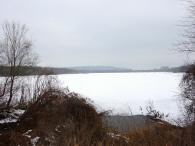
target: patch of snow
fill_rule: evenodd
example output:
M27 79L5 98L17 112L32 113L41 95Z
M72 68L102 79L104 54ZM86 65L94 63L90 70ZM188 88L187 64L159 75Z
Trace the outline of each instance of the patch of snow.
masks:
M18 115L22 115L25 111L26 110L16 109L18 110L14 110L13 113Z
M29 135L32 131L33 130L29 130L23 134L25 136L29 138L31 138L31 135Z
M113 138L114 138L115 134L113 133L106 133Z
M106 133L113 138L118 140L122 138L127 144L129 142L129 138L124 136L120 134L116 134L111 132L110 133Z
M9 123L17 122L17 119L8 118L0 120L0 124Z
M15 110L5 111L0 114L4 117L4 119L0 119L0 124L10 123L17 122L19 118L25 111L26 110L16 109L18 110L13 109Z
M36 137L32 139L31 140L31 144L34 146L36 146L36 144L40 138L41 137Z
M36 136L38 137L32 138L31 137L30 132L31 134L32 130L29 130L23 134L24 136L28 137L31 141L32 146L36 146L36 144L40 138L41 137Z
M160 121L158 122L156 122L162 125L165 125L165 123Z
M59 130L60 128L59 124L55 129L56 132L62 132Z

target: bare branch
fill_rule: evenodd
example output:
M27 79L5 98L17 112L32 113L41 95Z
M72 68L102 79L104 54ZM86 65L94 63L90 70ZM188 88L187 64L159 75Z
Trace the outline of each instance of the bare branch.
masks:
M22 74L23 70L21 70L22 67L36 65L37 61L37 54L36 56L32 49L32 44L31 40L27 37L28 29L26 25L22 25L14 22L7 22L2 25L2 31L3 37L1 41L0 39L0 65L5 66L7 66L9 70L9 79L10 83L9 88L9 99L7 105L8 106L9 106L11 102L15 92L18 90L18 86L16 85L16 81L18 78L18 74ZM6 86L4 87L7 87L7 83Z

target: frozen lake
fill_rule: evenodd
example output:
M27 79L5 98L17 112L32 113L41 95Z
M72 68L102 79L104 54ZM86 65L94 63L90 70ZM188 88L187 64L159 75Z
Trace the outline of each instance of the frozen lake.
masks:
M85 97L90 98L94 103L99 110L112 110L113 113L126 114L130 114L130 108L134 114L140 114L140 105L144 109L148 102L152 101L157 109L165 113L169 113L170 117L177 117L179 113L178 103L178 98L180 93L179 86L180 81L182 77L182 73L95 73L93 74L71 74L59 75L59 79L62 83L65 88L67 85L70 90L79 93Z

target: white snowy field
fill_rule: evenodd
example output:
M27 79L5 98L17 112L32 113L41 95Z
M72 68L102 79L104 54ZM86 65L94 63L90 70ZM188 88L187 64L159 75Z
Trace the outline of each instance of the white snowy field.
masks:
M131 112L134 114L141 114L140 106L144 109L147 104L152 101L156 109L160 111L165 113L169 113L169 117L174 119L178 117L181 112L179 106L179 97L180 93L179 84L181 80L183 73L162 73L158 72L156 73L103 73L81 74L70 74L58 75L58 79L63 87L68 87L70 91L76 92L87 98L91 99L98 110L111 110L113 114L131 114ZM31 76L32 77L27 77L28 84L32 84L35 78Z
M79 93L85 97L90 98L94 103L99 110L112 110L113 113L126 114L130 114L130 110L135 114L140 114L140 105L144 109L148 102L152 101L157 109L165 113L169 113L170 118L175 118L179 115L180 111L178 106L179 104L178 98L180 93L179 86L180 81L182 77L182 73L94 73L92 74L66 74L58 76L60 81L65 88L67 85L70 90Z

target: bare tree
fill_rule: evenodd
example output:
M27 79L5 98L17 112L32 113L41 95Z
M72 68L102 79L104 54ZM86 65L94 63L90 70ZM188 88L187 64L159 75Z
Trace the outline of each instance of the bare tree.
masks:
M0 41L0 65L8 67L9 71L8 77L9 83L9 97L7 103L7 107L9 107L13 98L15 90L19 89L16 86L16 81L22 73L23 72L22 67L27 66L31 66L36 65L37 61L37 57L33 52L32 47L32 43L30 39L28 39L27 34L28 30L26 26L27 25L23 25L13 22L7 22L2 25L2 38Z
M189 65L188 69L184 75L182 79L182 81L180 85L182 92L182 103L185 110L185 119L186 125L195 121L195 65L193 61L191 65ZM183 25L182 25L184 28L184 39L180 46L179 47L179 51L189 54L191 54L195 53L195 0L186 0L187 2L188 8L187 6L188 12L188 16L185 20Z
M195 121L195 66L193 65L191 65L191 66L188 70L184 75L182 79L182 81L180 85L182 90L182 99L184 109L185 107L186 116L185 114L186 122L187 124Z
M184 29L183 37L183 41L181 41L181 42L178 46L178 50L182 52L189 53L190 53L190 54L195 52L195 0L186 0L186 1L188 16L185 18L184 19L182 26Z

